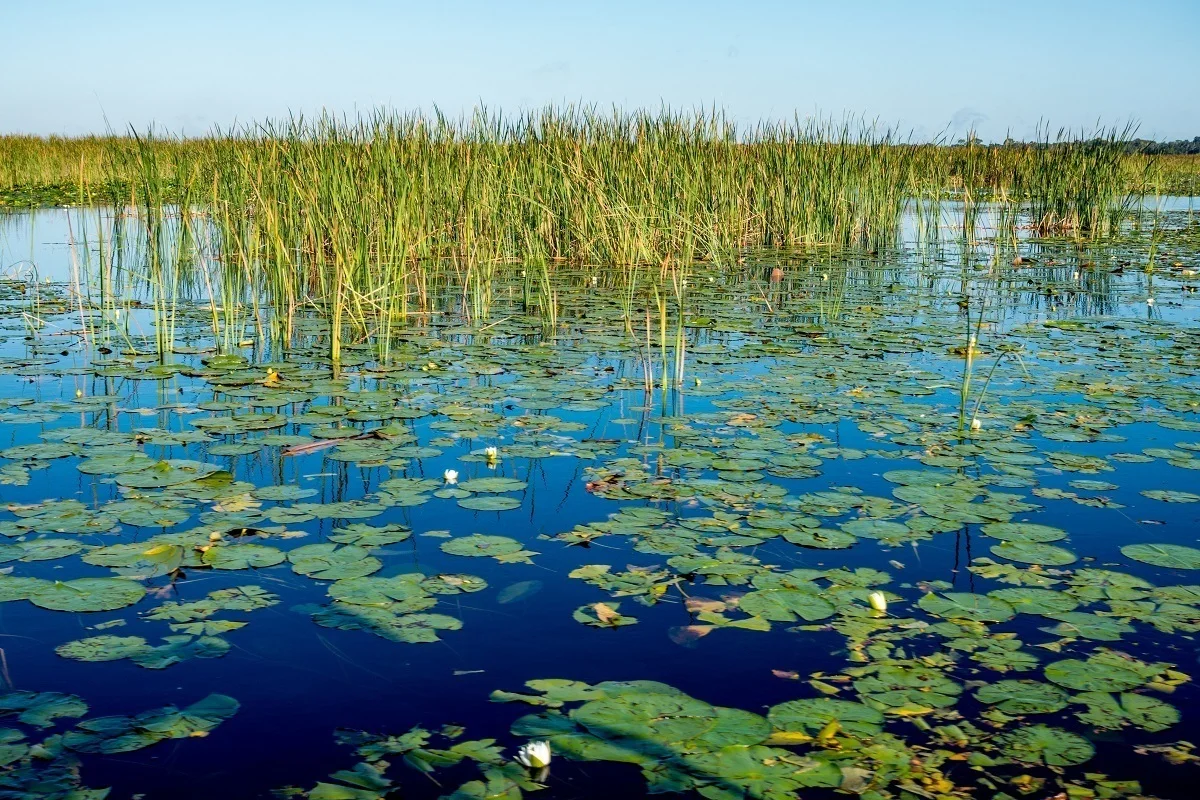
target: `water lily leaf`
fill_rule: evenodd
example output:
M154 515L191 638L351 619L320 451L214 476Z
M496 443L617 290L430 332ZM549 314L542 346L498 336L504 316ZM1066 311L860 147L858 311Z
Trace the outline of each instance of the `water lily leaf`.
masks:
M202 479L217 472L219 467L201 462L184 460L164 460L146 468L132 472L121 473L116 480L118 485L130 488L150 489L181 485Z
M30 562L54 560L76 554L83 550L84 546L81 542L73 540L45 538L35 538L13 545L0 545L0 562L15 560Z
M377 571L382 567L382 563L364 548L353 545L339 546L333 543L319 543L299 547L289 552L288 557L294 572L320 580L337 580L363 577Z
M0 716L16 714L21 722L40 728L50 728L56 719L63 718L81 717L87 713L88 706L80 697L54 692L11 691L0 696Z
M103 635L69 642L57 647L56 651L60 656L74 660L90 662L103 662L129 659L139 666L151 669L162 669L193 658L217 658L225 655L230 649L229 643L219 637L182 635L165 637L162 645L152 646L142 637L123 637Z
M1135 688L1144 684L1149 677L1139 666L1139 662L1123 659L1115 654L1101 653L1084 660L1076 659L1067 659L1048 664L1044 670L1047 679L1060 686L1081 691L1119 692Z
M1017 761L1029 764L1044 764L1050 766L1072 766L1084 763L1091 759L1094 754L1094 749L1090 742L1081 736L1062 729L1041 725L1033 725L1002 735L999 739L1000 746L1004 754Z
M76 580L47 582L37 587L28 597L30 602L42 608L61 611L90 612L109 611L133 605L142 599L146 592L141 585L132 581L115 578L81 578Z
M1079 714L1080 721L1100 729L1117 729L1126 724L1152 732L1162 731L1180 722L1180 713L1175 707L1157 698L1135 693L1110 694L1105 692L1083 692L1073 697L1072 702L1086 704L1087 710Z
M1136 544L1123 546L1120 551L1129 558L1163 568L1193 570L1200 569L1200 549L1183 545L1169 544Z
M460 489L474 493L500 493L523 490L528 485L525 481L504 477L494 476L465 480L458 485Z
M328 592L331 597L341 602L357 605L375 605L391 607L393 603L405 604L405 612L425 610L436 604L436 599L421 585L425 577L419 573L409 573L388 578L366 577L357 577L338 580L330 586Z
M440 549L444 552L454 555L473 557L497 557L515 554L523 550L522 544L516 540L503 536L479 534L473 534L469 536L452 539L444 542L440 545Z
M458 500L457 505L463 508L479 511L503 511L521 507L521 501L516 498L501 496L475 496Z
M306 489L293 485L277 485L256 488L253 493L256 498L262 500L279 502L300 500L317 495L318 491L314 489Z
M380 547L401 542L411 538L412 530L406 526L396 523L380 526L374 526L363 523L356 523L347 526L334 529L330 537L331 541L347 544L351 544L367 548Z
M99 547L88 552L81 559L86 563L113 568L127 575L145 577L152 577L169 574L185 565L197 565L200 561L193 547L208 543L205 537L194 537L191 542L192 547L187 547L179 537L171 539L155 537L145 542L124 543Z
M573 618L577 621L590 626L604 628L612 628L635 624L639 621L636 618L620 614L617 610L620 604L613 602L611 603L595 603L579 607L573 614Z
M140 450L131 450L123 453L100 455L95 455L85 458L76 465L78 470L84 474L97 475L114 475L138 471L152 466L157 463Z
M781 588L753 591L743 596L738 603L739 609L751 615L777 622L793 622L798 620L815 621L832 616L836 610L832 604L814 592Z
M67 444L52 442L37 443L10 447L0 452L0 457L13 460L50 460L74 455L76 451L74 447Z
M431 643L439 641L438 631L462 629L462 621L446 615L423 613L404 613L402 603L399 608L391 606L385 607L334 602L327 606L319 607L301 607L297 609L311 614L315 623L326 627L347 630L363 630L392 641L411 643Z
M246 585L212 591L203 599L187 602L167 602L151 610L144 615L146 619L171 621L177 623L185 623L204 620L221 611L253 611L273 606L280 602L279 596L267 591L256 585Z
M297 503L286 510L292 513L311 516L320 519L332 519L343 520L371 518L384 512L386 508L383 504L362 500L351 500L347 501L324 503Z
M953 705L962 691L962 686L937 669L917 664L885 663L846 670L856 677L854 686L864 698L887 707L898 708L907 706L941 708Z
M429 593L439 595L453 595L463 593L474 593L487 588L488 584L484 579L477 576L464 574L439 573L438 575L429 577L421 582L422 588Z
M809 547L819 549L842 549L849 548L859 540L852 532L827 528L805 528L798 530L787 530L782 533L782 537L788 542L804 547Z
M1073 611L1078 605L1078 600L1070 595L1055 590L1033 587L1013 587L990 592L989 596L1007 603L1018 613L1045 615L1059 614Z
M203 553L202 560L204 564L218 570L235 570L270 567L284 562L288 556L276 547L251 543L213 545Z
M235 714L239 707L237 701L225 695L213 694L194 704L181 710L173 706L146 712L133 717L103 717L82 721L75 729L64 734L62 742L65 747L83 753L121 753L134 751L168 739L177 739L210 732L222 722Z
M1068 703L1068 694L1056 686L1032 680L1003 680L981 687L976 693L976 698L983 703L996 706L1003 713L1014 716L1039 713L1054 713L1066 707Z
M350 770L341 770L332 774L330 778L342 782L338 784L318 782L314 788L304 795L310 800L382 800L387 794L393 782L385 777L380 769L363 761Z
M930 593L925 595L917 604L929 613L949 619L964 619L982 622L1002 622L1012 618L1015 613L1013 607L1008 603L993 596L967 593L948 593L940 595Z
M1073 611L1047 615L1050 619L1057 620L1059 624L1042 630L1064 637L1082 638L1100 641L1117 641L1125 634L1134 632L1134 627L1118 619L1085 612Z
M1183 491L1161 490L1144 490L1140 493L1149 498L1171 503L1191 503L1200 502L1200 494Z
M1072 563L1077 560L1076 555L1070 551L1063 548L1048 544L1019 541L1008 541L999 545L993 546L989 550L996 556L1023 563L1037 564L1045 566L1064 566Z
M1026 522L994 522L981 526L982 532L991 537L1011 542L1045 543L1060 540L1068 536L1065 530L1045 525Z
M650 692L632 692L589 702L571 712L572 719L600 738L642 740L667 744L696 739L715 728L718 720L717 710L713 706L682 694L666 694Z
M768 719L775 729L781 731L802 732L814 738L833 721L837 721L840 729L853 736L868 738L882 731L885 718L883 713L862 703L826 697L790 701L772 707L768 713Z
M733 746L748 746L762 743L770 737L772 730L772 724L761 715L739 709L719 707L715 707L717 714L717 721L714 727L695 740L696 745L705 749L717 749Z

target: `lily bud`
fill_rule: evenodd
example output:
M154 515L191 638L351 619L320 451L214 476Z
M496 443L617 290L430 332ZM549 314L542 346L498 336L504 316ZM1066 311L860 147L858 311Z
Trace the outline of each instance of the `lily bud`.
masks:
M868 600L871 608L880 613L886 613L887 607L887 599L883 592L877 591L869 593Z

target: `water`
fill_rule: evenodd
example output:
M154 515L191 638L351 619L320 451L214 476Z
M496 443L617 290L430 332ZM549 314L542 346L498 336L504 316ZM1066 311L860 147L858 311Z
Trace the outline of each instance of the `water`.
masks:
M239 711L209 731L118 754L71 753L50 742L51 767L78 758L83 786L112 788L111 797L256 798L288 786L305 790L362 760L335 730L391 734L461 725L466 732L428 745L494 738L507 760L526 737L509 734L512 722L543 707L488 701L493 690L527 693L526 680L659 681L706 703L764 714L779 703L822 696L812 674L839 699L883 702L852 670L882 660L935 670L966 690L951 705L891 712L885 728L928 762L938 726L959 725L968 741L940 747L1012 760L1005 736L1041 723L1085 736L1097 753L1062 779L1090 786L1085 770L1141 782L1145 794L1186 798L1191 769L1133 749L1195 738L1196 688L1181 678L1171 694L1133 686L1130 691L1170 702L1181 718L1164 730L1096 730L1080 703L1016 720L987 715L974 690L1007 678L1045 681L1045 665L1110 649L1192 672L1200 610L1180 600L1176 630L1162 629L1164 597L1142 588L1096 595L1077 581L1078 570L1109 569L1162 586L1189 586L1195 572L1135 561L1119 548L1142 542L1196 546L1197 503L1156 500L1142 491L1194 492L1200 442L1195 279L1200 253L1185 202L1167 212L1158 270L1143 272L1149 242L1137 235L1106 244L1024 242L1020 266L991 242L910 242L896 252L839 257L756 254L736 274L698 266L690 276L687 369L680 389L643 393L645 336L626 336L610 275L587 270L562 276L563 324L549 342L503 290L486 332L448 316L404 334L393 370L375 370L367 352L352 349L341 382L331 380L318 325L309 344L273 362L280 384L263 368L203 367L210 353L177 355L165 378L110 330L111 353L87 358L71 281L94 261L95 217L53 210L0 222L6 270L0 331L0 443L5 447L2 530L14 544L50 537L89 549L40 561L6 550L8 578L112 577L115 569L82 561L92 549L190 531L180 570L137 580L149 593L135 604L106 612L51 611L19 598L0 604L4 686L11 691L75 693L89 705L84 720L194 703L214 692L237 699ZM380 575L475 575L488 583L482 591L435 595L431 612L462 623L435 642L410 643L314 623L311 607L330 603L330 582L298 573L290 562L242 571L188 566L218 532L217 550L255 543L288 553L356 523L406 525L412 537L370 549ZM1052 578L1095 620L1130 620L1110 641L1045 631L1060 621L1028 613L990 625L970 647L918 603L926 591L982 594L1013 585L968 570L982 557L1021 568L1025 580ZM82 661L56 655L56 646L94 636L144 637L152 646L178 631L144 615L166 602L195 602L215 591L250 584L279 596L271 607L208 615L249 624L220 634L229 652L152 670L124 660ZM770 631L723 626L701 612L723 605L720 620L746 620L737 596L767 589L769 573L843 568L885 571L811 578L830 611L812 619L768 620ZM775 797L702 748L654 738L642 761L653 781L682 773L711 796ZM567 759L558 746L543 798L641 796L648 784L635 764ZM133 453L212 464L230 473L225 482L144 488L118 485L141 465L94 475L79 471L85 457ZM1061 528L1073 562L1039 569L995 554L976 514ZM439 797L481 774L470 759L423 776L395 752L386 774L399 797ZM594 564L661 570L650 606L568 574ZM832 537L856 517L908 523L894 546L864 531L841 550L795 545L811 522ZM289 455L276 434L294 435L293 445L392 424L361 464L332 458L358 443ZM109 517L95 532L63 533L63 522L29 523L29 506L68 499ZM470 496L514 498L516 508L486 512L460 506L444 472L455 469L459 487L481 478L511 477L518 489ZM477 533L510 538L536 554L511 563L444 552L442 545ZM249 412L286 416L278 426L178 443L214 417L245 421ZM945 473L951 488L897 500L895 469ZM779 752L836 754L840 768L867 768L885 785L886 768L852 756L854 737ZM663 518L586 538L579 531L627 509L657 509ZM957 429L967 333L983 315L963 432ZM999 764L989 770L997 783L1031 773L1051 796L1061 788L1045 765ZM201 350L209 339L203 305L179 315L180 343ZM1020 659L969 656L1004 641L1015 633L1036 666L1003 673ZM572 613L600 602L637 623L601 629L578 622ZM62 716L43 729L6 716L29 744L73 729L78 719ZM297 503L347 503L365 517L325 519L294 511ZM979 774L952 760L940 773L975 792ZM313 490L292 501L255 498L256 486ZM148 523L147 509L177 507L180 518L166 529ZM888 618L869 612L868 590L889 591ZM35 310L30 267L50 282ZM712 578L693 559L727 552ZM63 440L69 451L7 449ZM221 454L238 441L258 445L245 455ZM650 360L661 378L656 319ZM134 309L135 341L151 319ZM142 495L142 507L112 505Z

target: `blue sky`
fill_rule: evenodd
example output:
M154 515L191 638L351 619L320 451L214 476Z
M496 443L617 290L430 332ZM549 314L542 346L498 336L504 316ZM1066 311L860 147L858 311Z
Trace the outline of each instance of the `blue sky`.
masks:
M199 0L0 0L0 132L77 134L150 125L195 135L219 125L325 110L349 114L378 107L439 108L455 115L479 103L508 111L557 101L632 107L719 105L740 122L779 117L862 115L912 132L916 138L959 135L972 126L987 140L1032 134L1039 120L1078 129L1138 120L1143 137L1178 138L1200 136L1200 36L1200 0L925 2L764 0L718 1L466 0Z

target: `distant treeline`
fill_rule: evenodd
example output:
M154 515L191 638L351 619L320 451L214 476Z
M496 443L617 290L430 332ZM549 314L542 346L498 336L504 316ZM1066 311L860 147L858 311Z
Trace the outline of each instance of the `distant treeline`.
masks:
M1190 140L1179 140L1164 142L1157 142L1152 140L1134 139L1128 146L1130 151L1154 155L1200 155L1200 135Z
M1137 138L1130 139L1124 142L1124 148L1127 153L1151 155L1200 155L1200 135L1190 140L1184 139L1160 142L1153 140ZM998 146L1014 148L1039 147L1050 147L1063 144L1061 142L1025 141L1008 138ZM1112 141L1105 139L1094 139L1092 143L1110 146ZM960 140L953 146L964 146L968 144L968 140Z

